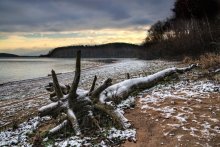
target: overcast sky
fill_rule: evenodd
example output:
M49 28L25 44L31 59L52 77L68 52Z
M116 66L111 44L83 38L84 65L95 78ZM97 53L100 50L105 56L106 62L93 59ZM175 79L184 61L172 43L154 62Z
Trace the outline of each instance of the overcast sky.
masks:
M79 44L96 44L112 42L118 42L141 43L145 37L147 28L156 21L164 19L170 16L174 0L0 0L0 52L12 52L20 54L28 54L34 52L36 53L60 46Z

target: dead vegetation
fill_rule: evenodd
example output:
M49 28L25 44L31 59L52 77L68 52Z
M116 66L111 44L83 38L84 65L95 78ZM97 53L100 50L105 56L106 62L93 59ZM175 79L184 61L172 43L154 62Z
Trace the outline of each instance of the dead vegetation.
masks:
M216 53L207 53L202 55L201 54L198 58L186 57L184 58L182 62L185 64L191 64L198 63L202 73L200 77L202 78L206 78L217 81L220 81L220 55Z
M203 69L216 69L220 68L220 56L219 54L211 53L207 53L203 55L202 55L195 59L189 57L185 57L183 60L183 63L190 64L191 62L191 64L195 63L199 63L200 67Z

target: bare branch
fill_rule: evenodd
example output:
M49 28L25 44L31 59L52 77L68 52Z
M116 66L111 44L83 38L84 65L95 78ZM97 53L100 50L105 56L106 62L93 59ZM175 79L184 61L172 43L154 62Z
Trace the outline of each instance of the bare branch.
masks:
M96 74L95 77L94 77L92 85L90 89L89 93L93 92L93 90L94 90L97 78Z
M106 81L95 90L89 95L91 95L91 99L94 100L100 96L98 95L108 87L112 85L112 79L108 78Z
M54 70L51 71L53 80L54 85L53 83L55 91L57 96L58 99L59 97L59 99L63 97L63 94L58 81L56 74Z
M77 51L76 64L75 70L75 74L73 82L69 93L69 96L70 102L72 98L76 98L77 96L76 91L79 83L80 77L81 67L80 63L81 59L81 51Z

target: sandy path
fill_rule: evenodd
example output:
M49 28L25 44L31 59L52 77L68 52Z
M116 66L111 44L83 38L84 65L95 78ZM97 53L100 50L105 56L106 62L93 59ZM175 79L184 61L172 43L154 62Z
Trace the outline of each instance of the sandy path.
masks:
M41 107L49 102L48 95L44 87L50 80L51 82L51 77L43 77L39 78L14 82L8 83L0 86L0 98L2 99L0 102L0 128L7 126L14 121L19 122L32 116L36 114L37 108ZM143 76L152 72L154 72L167 67L173 66L174 63L170 62L158 61L147 61L131 59L127 59L125 60L121 60L118 62L88 69L82 70L80 85L80 88L89 89L89 88L94 76L97 75L98 79L97 83L100 83L106 79L110 77L113 79L113 82L117 82L125 79L125 74L129 72L131 76ZM58 78L61 83L69 83L72 81L74 74L72 73L67 73L59 75L58 74Z

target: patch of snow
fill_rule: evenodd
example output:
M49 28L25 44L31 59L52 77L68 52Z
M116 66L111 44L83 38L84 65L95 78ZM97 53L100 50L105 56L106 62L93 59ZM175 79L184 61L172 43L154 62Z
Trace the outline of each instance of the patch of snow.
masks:
M215 126L213 130L214 131L220 134L220 127L219 126Z
M178 141L181 141L181 138L185 135L178 135L176 136Z
M218 119L214 118L209 118L210 120L216 123L220 122L219 121Z
M199 129L193 128L195 127L190 127L191 132L190 133L191 136L196 137L200 137L194 133L199 131L197 130Z
M135 97L130 96L125 100L123 100L119 105L118 103L117 108L122 109L120 110L130 108L134 106L135 104Z
M178 128L182 126L179 124L168 124L166 125L176 128Z
M128 139L132 141L136 141L135 136L136 138L136 130L134 129L118 130L114 128L112 128L108 130L101 130L103 131L99 133L106 134L105 137L106 139L101 140L101 142L94 144L92 144L92 140L96 139L97 138L84 137L82 138L78 136L73 136L64 140L58 139L57 140L55 144L55 146L65 147L72 146L80 147L83 146L101 146L105 147L109 146L108 143L110 141L112 142L120 140L126 140Z
M179 113L178 115L174 116L181 124L186 123L188 118L185 113Z
M128 140L136 141L136 130L134 129L118 130L114 128L110 128L112 129L108 130L108 134L107 138L113 140L116 138L121 140L125 140L130 139Z
M31 146L28 142L28 134L33 133L34 130L36 130L39 123L39 122L44 121L50 119L49 117L45 117L41 118L39 117L35 117L27 121L20 124L16 130L9 129L5 131L0 132L0 146L23 146L21 145Z
M164 107L160 109L158 108L157 110L163 113L162 114L165 118L169 118L173 115L171 114L174 114L176 110L174 108L167 106L165 107Z
M91 140L91 138L87 137L80 138L79 136L73 136L71 137L66 139L62 141L57 141L55 142L55 146L65 147L72 146L76 147L87 146L91 146L91 143L89 143Z

